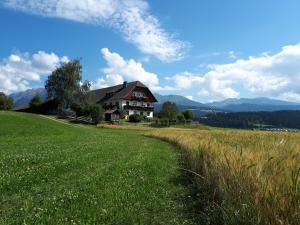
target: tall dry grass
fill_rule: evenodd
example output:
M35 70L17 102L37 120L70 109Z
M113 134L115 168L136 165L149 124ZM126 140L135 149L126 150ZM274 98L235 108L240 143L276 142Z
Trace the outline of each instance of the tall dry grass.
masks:
M245 224L300 225L300 134L294 133L280 133L245 131L217 131L166 128L149 131L147 135L165 140L180 146L183 150L183 168L190 177L196 190L193 196L197 203L194 208L199 215L199 220L203 224Z

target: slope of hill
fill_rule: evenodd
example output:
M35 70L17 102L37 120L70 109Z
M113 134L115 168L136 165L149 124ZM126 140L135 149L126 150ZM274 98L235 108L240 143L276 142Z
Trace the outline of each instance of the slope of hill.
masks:
M173 102L177 105L183 106L204 108L208 108L207 105L191 100L183 96L177 95L162 95L155 93L155 96L158 101L157 105L158 104L162 104L167 101Z
M182 186L171 180L179 179L182 173L178 170L179 154L171 150L171 146L164 142L146 137L140 132L126 130L104 129L88 126L71 124L51 117L47 118L30 114L0 111L0 194L1 209L0 224L193 224L190 217L186 216L187 204L177 197L184 198L189 192L188 187Z
M12 97L14 101L14 108L17 108L24 105L28 104L31 100L31 99L37 95L39 95L43 101L44 99L45 101L47 94L44 88L38 88L36 89L30 89L23 92L19 92L11 94L10 97Z

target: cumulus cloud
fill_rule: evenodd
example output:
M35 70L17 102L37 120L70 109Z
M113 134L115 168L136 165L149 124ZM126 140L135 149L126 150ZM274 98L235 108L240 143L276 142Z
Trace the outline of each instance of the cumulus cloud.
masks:
M93 88L101 88L105 87L119 84L126 80L127 81L133 81L138 80L152 87L156 87L159 86L159 80L157 75L153 73L147 72L143 67L141 63L137 62L133 59L126 60L121 56L117 53L113 52L106 48L104 48L101 50L103 57L107 63L107 67L102 70L105 75L104 77L97 79L96 83L93 86Z
M43 51L40 51L32 55L28 53L20 54L13 54L6 58L1 61L0 66L0 91L9 94L13 92L22 91L26 90L30 87L29 82L32 81L40 81L41 76L50 74L54 69L62 63L68 61L68 58L66 56L60 57L53 53L47 53Z
M198 93L199 95L211 100L221 100L227 98L232 98L239 97L241 93L256 96L264 96L300 102L300 44L283 47L279 53L271 55L269 54L264 54L258 57L250 57L244 60L238 60L233 63L227 64L222 64L210 65L208 73L202 74L197 74L185 72L168 78L170 80L174 82L175 86L182 90L187 89L191 89Z
M106 25L120 32L123 36L125 40L135 45L138 49L144 53L152 55L163 61L169 62L181 59L186 48L187 44L174 38L174 35L170 34L163 29L157 18L150 14L149 5L145 0L4 0L2 4L7 7L17 10L44 16L61 18L96 25Z

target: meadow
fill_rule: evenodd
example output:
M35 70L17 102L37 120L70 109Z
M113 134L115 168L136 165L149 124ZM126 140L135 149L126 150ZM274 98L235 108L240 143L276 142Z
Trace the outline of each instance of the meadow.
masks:
M171 128L156 128L141 126L129 126L101 125L97 127L77 124L36 115L0 111L0 224L155 224L255 225L296 225L300 224L300 133L286 133L217 129L201 125L193 126L179 126Z
M193 209L198 216L198 224L243 224L296 225L300 225L300 133L284 133L230 130L206 129L190 129L166 128L149 131L145 135L170 142L181 148L182 156L182 166L190 180L190 184L193 188L193 197L195 204Z
M174 151L172 146L159 140L146 137L139 131L102 129L90 126L71 124L56 121L36 115L0 111L0 224L108 224L194 224L187 205L189 191L180 180L181 172L175 168L180 157L178 151Z

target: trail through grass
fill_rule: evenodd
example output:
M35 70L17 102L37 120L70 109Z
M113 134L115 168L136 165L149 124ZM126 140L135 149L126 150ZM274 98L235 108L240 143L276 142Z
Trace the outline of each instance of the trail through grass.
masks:
M189 191L179 182L180 173L176 168L179 155L168 144L157 140L144 137L140 131L118 130L94 128L86 129L82 127L70 126L38 116L28 114L0 112L0 224L121 224L194 224L187 212L186 199Z

